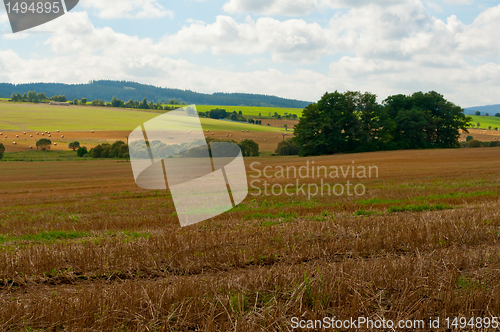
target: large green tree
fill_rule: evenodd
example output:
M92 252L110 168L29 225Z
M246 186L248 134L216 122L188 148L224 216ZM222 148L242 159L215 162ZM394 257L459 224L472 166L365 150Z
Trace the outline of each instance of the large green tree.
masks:
M381 116L381 108L376 101L376 96L370 93L351 92L341 93L337 91L333 93L326 93L317 103L311 104L304 110L303 115L294 129L297 144L300 149L300 155L313 155L330 154L351 151L369 151L378 149L380 139L379 135Z
M459 147L460 130L467 132L467 128L471 125L471 118L464 115L463 110L458 106L448 101L440 94L433 91L426 93L418 92L409 96L401 94L390 96L381 105L377 103L375 95L367 92L363 93L350 91L343 93L337 91L333 93L327 93L317 102L306 107L301 118L295 128L294 134L300 150L300 155L314 155L381 150L429 148L433 147L444 148Z

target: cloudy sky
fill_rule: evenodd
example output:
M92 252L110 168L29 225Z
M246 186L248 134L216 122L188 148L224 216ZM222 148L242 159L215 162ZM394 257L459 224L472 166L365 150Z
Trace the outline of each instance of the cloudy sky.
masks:
M500 103L500 6L497 1L447 0L182 0L173 1L153 0L80 0L80 4L71 12L54 21L23 33L12 34L4 6L0 4L0 81L13 83L40 82L84 83L94 79L130 80L165 87L188 89L200 92L241 92L271 94L289 98L316 101L326 92L351 90L368 91L378 94L380 100L392 94L434 90L463 107Z

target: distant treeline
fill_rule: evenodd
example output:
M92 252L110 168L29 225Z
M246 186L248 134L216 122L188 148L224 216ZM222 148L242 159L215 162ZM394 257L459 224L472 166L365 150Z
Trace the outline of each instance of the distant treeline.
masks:
M88 100L103 100L110 103L110 96L115 96L119 99L124 100L143 100L144 97L148 100L165 104L172 100L177 100L186 104L215 105L255 106L266 107L303 108L310 102L281 98L273 96L254 94L232 93L224 93L204 94L186 90L163 88L131 82L123 81L104 81L92 81L86 84L78 84L72 85L57 83L38 83L20 84L16 85L8 83L0 83L0 97L7 98L13 94L22 93L28 93L28 91L43 91L48 95L65 95L68 100L80 99L85 96Z
M66 102L67 100L65 96L58 95L54 95L54 96L49 98L44 94L46 93L36 93L36 91L30 91L21 95L19 92L16 94L13 93L10 97L12 101L17 102L42 102L51 101L62 102Z
M317 102L306 107L300 120L294 131L295 136L294 140L298 146L300 155L319 155L352 152L360 152L404 149L449 148L459 147L460 130L467 132L467 128L471 126L471 118L464 115L462 108L444 99L443 95L433 91L427 93L417 92L410 96L401 94L390 96L379 105L376 100L376 95L370 93L348 92L343 93L335 92L326 94Z

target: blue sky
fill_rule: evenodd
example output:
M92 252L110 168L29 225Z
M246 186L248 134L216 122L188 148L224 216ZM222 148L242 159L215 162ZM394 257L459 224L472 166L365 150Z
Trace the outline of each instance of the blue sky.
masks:
M375 92L381 100L392 94L434 90L463 107L500 103L500 44L497 36L500 29L500 4L491 1L451 0L242 0L181 0L175 1L147 0L80 0L79 6L61 18L23 33L12 34L4 6L0 4L0 82L22 83L29 82L50 82L81 83L96 79L130 80L165 87L188 89L201 92L241 92L269 94L315 102L324 92L354 90Z

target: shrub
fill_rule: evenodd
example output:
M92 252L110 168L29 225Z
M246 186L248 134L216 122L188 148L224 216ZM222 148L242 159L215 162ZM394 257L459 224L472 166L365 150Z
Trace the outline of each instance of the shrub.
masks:
M5 151L5 147L1 142L0 144L0 160L2 159Z
M239 143L238 144L241 149L242 153L244 157L254 156L258 156L259 154L259 145L254 141L250 139L246 139Z
M51 140L43 138L43 139L38 140L36 143L37 151L39 148L43 151L47 150L47 149L51 150L50 149L52 143Z
M75 142L71 142L68 144L68 148L73 150L74 151L80 148L80 143L77 141L73 141Z
M474 148L481 147L482 145L482 143L480 141L476 140L472 139L474 140L470 140L468 144L469 148Z
M276 155L298 155L299 149L298 145L296 144L294 139L292 138L291 138L284 141L279 142L278 145L277 149L275 151Z
M498 141L492 141L489 143L489 147L498 147L500 146L500 142Z
M86 147L84 146L85 147L80 147L77 151L77 155L78 157L82 157L88 154L88 151Z
M473 140L473 136L470 136L470 135L466 137L466 142L468 142L472 140Z

